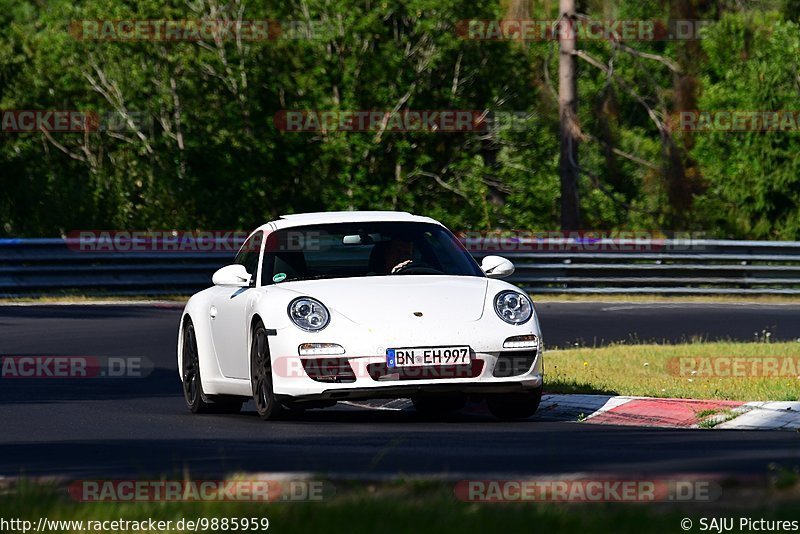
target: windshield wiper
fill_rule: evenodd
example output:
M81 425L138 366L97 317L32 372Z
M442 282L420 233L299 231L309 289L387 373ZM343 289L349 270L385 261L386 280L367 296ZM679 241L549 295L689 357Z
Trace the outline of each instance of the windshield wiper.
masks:
M316 280L320 279L333 278L329 275L325 274L318 274L320 275L305 276L294 278L287 280L288 281L297 281Z

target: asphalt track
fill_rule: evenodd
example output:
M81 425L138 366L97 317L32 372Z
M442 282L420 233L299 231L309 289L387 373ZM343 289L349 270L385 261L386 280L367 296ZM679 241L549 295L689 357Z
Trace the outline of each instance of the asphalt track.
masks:
M133 477L169 475L220 476L235 470L310 473L381 478L399 475L508 476L566 473L666 474L691 473L764 475L770 462L789 467L800 465L800 437L799 433L652 429L578 424L534 418L528 421L508 423L477 415L461 415L444 421L426 421L409 412L378 411L348 406L312 411L289 421L263 423L248 404L240 416L193 416L185 410L174 360L179 309L147 306L0 306L0 356L36 355L142 357L154 363L147 378L41 379L0 379L0 476ZM800 305L551 303L538 305L547 346L595 345L624 340L682 341L694 338L750 340L768 330L772 340L800 340Z

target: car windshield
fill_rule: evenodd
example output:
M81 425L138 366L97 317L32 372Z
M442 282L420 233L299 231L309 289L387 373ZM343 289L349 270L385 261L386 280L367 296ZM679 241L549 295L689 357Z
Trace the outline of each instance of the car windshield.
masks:
M370 222L315 225L289 228L270 233L267 238L262 271L262 285L297 280L375 276L389 276L423 274L430 275L485 276L473 258L449 231L437 224L400 222Z

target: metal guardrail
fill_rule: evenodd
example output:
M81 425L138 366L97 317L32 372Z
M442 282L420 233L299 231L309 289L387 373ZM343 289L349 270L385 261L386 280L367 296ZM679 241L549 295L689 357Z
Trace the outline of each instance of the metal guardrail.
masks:
M507 257L516 264L516 273L508 280L531 293L622 294L800 294L800 242L771 242L715 240L669 240L509 239L502 241L466 242L467 247L479 261L486 255L495 254ZM140 295L190 294L211 285L211 276L216 269L232 261L235 252L228 250L170 252L166 251L118 252L80 250L74 239L0 239L0 296L41 295L65 293L119 295L133 294Z

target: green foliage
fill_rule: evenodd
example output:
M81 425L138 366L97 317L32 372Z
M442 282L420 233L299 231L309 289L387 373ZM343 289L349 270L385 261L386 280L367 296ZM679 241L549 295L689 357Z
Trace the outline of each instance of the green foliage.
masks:
M281 213L341 209L397 209L429 214L458 229L508 228L551 231L559 226L558 106L551 89L557 81L557 44L550 42L475 42L460 38L454 28L461 19L501 19L514 5L526 7L529 18L556 18L554 3L489 0L405 0L393 3L352 0L293 0L277 3L155 1L0 0L0 109L91 110L127 124L122 130L82 134L0 133L0 235L55 235L77 229L250 228ZM663 63L631 54L605 40L580 43L587 55L613 67L613 76L581 60L579 120L585 139L580 148L581 194L585 228L703 229L715 236L796 238L800 232L797 133L698 133L688 143L679 132L663 136L644 104L662 118L676 110L674 75ZM662 42L627 43L633 48L681 63L699 77L699 107L714 109L798 109L797 62L799 41L794 2L783 1L767 14L742 10L736 2L718 8L729 13L711 27L694 64L685 60L687 44ZM457 109L520 113L525 118L478 133L282 132L273 121L281 110L393 110ZM208 42L102 41L77 39L72 23L94 19L231 20L238 18L318 22L314 38ZM583 2L590 18L666 19L679 0L630 3ZM677 175L664 161L670 145L679 159ZM680 202L674 188L693 192L693 202Z
M767 239L796 239L800 232L800 134L795 126L794 131L741 132L716 131L698 135L694 153L712 187L702 206L710 223L723 229L726 235ZM798 69L800 65L800 27L797 23L781 21L778 15L730 14L709 30L703 47L708 56L708 65L703 81L704 91L700 101L701 108L717 110L774 111L784 110L797 112L800 108L800 87L798 83Z

